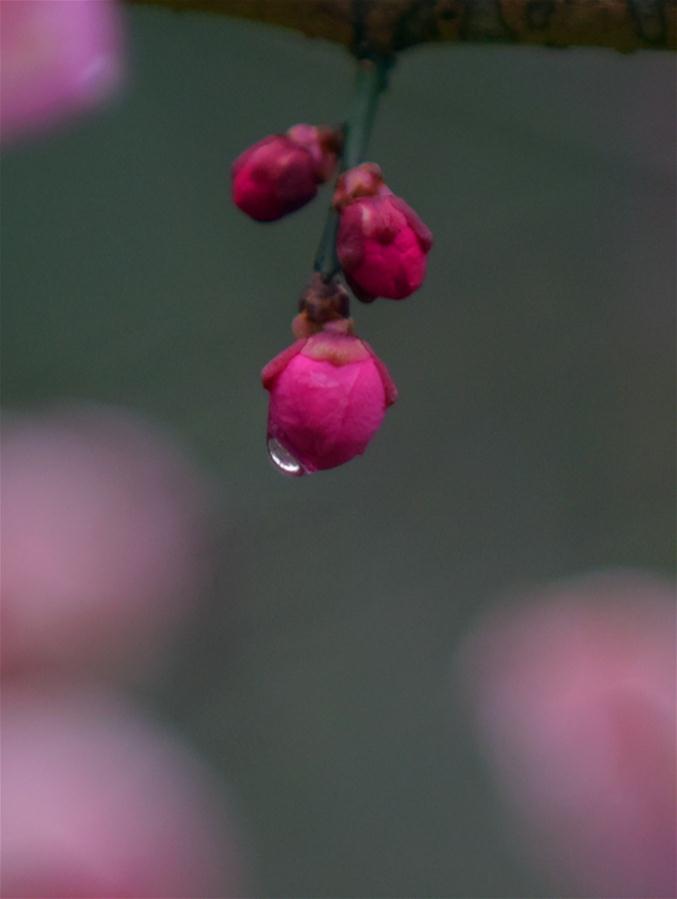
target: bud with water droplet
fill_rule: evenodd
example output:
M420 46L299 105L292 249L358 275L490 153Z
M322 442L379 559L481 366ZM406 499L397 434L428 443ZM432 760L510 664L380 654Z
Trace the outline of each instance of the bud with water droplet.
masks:
M297 341L268 363L262 373L263 386L270 392L268 424L268 451L272 462L281 473L296 476L336 467L363 453L382 422L387 408L397 399L397 390L385 366L366 342L328 327L323 331Z

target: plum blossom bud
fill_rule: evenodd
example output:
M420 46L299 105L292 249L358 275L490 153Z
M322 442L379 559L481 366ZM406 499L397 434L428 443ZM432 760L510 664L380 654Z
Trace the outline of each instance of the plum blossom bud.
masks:
M271 459L281 472L297 476L338 466L363 453L382 422L386 409L397 399L397 390L386 368L367 343L354 336L339 332L330 322L322 332L296 342L273 359L262 371L263 386L270 392L268 427L268 448Z
M345 173L340 179L333 202L341 214L337 242L337 253L347 281L360 299L369 300L379 297L402 299L409 296L422 285L426 271L426 257L433 243L431 232L414 211L403 200L392 193L383 182L378 166L367 163Z
M95 105L118 85L123 70L121 25L118 4L110 0L0 0L0 125L3 142L26 132L34 131Z
M235 205L256 221L273 221L298 209L313 199L317 192L317 185L329 179L335 167L341 139L336 131L328 127L300 124L292 127L284 134L269 135L245 150L234 162L232 168L232 194Z

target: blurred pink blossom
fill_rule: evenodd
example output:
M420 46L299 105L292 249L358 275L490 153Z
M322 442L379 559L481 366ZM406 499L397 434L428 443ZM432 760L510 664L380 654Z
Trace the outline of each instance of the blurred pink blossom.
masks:
M205 570L206 485L166 435L125 411L77 405L32 416L7 417L2 426L2 511L0 593L2 604L2 669L10 673L47 668L104 668L110 663L144 662L164 643L185 608L196 599Z
M626 571L595 575L555 586L519 605L508 604L488 617L465 643L457 669L464 694L469 697L483 747L505 797L524 850L586 897L673 897L677 895L676 742L675 720L676 678L676 611L674 591L669 583Z
M2 897L117 899L185 899L242 895L241 860L232 827L222 813L223 797L219 798L219 788L191 755L171 735L151 725L110 695L82 690L63 693L45 690L38 692L16 687L3 692L2 725Z
M97 104L118 86L123 72L121 22L116 0L0 0L0 135L3 141L49 126Z

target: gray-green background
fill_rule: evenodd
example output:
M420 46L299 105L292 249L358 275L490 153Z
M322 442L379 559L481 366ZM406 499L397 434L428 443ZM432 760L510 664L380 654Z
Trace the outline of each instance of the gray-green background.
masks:
M340 121L353 87L350 58L339 48L274 29L215 17L136 9L130 13L131 75L127 92L107 109L54 136L14 148L2 162L3 404L11 409L66 396L123 404L169 424L224 490L219 572L173 668L145 700L174 722L232 785L253 854L256 893L280 897L523 897L553 890L510 856L495 797L452 695L449 667L455 645L486 605L515 587L610 565L669 570L673 551L674 62L668 55L445 46L415 49L402 57L374 131L372 158L380 162L391 185L415 207L437 235L425 287L408 302L356 307L357 326L391 368L401 396L365 457L341 469L296 481L284 480L267 464L264 447L266 398L258 380L261 366L292 339L288 327L320 233L327 197L273 227L251 223L229 203L229 163L248 143L297 121Z

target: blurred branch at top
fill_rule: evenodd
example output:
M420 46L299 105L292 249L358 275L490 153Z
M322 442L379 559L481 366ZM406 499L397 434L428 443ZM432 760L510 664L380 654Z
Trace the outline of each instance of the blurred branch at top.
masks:
M180 10L206 11L259 21L298 30L308 36L328 39L342 44L358 55L389 54L425 42L494 42L557 47L576 46L608 47L625 52L643 48L677 49L677 0L129 0Z

